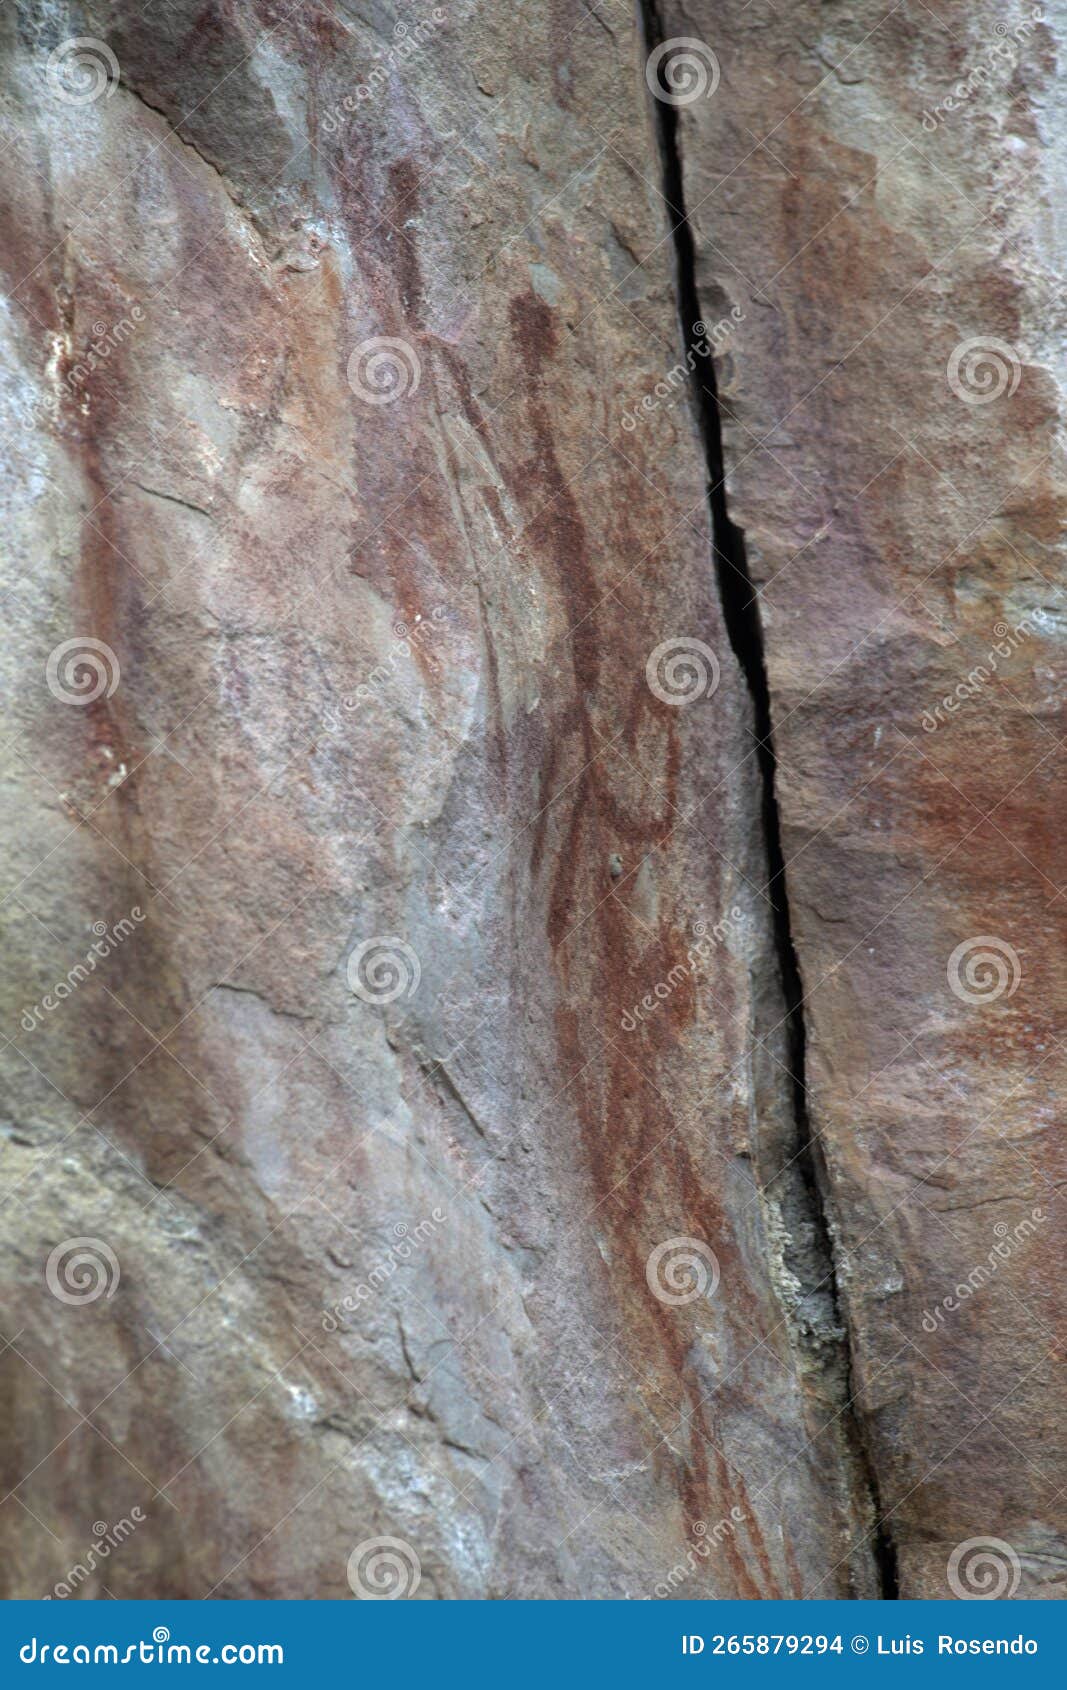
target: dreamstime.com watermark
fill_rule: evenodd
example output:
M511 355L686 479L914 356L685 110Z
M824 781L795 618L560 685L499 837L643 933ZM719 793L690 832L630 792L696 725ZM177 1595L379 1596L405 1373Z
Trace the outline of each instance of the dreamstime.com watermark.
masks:
M341 126L346 115L350 116L362 105L373 99L386 85L392 72L404 66L408 60L421 50L437 29L448 21L448 15L444 8L436 7L428 17L411 26L401 21L394 26L394 39L387 49L383 61L374 67L365 81L331 108L322 121L322 130L327 135L335 133Z
M718 57L703 40L692 37L674 37L658 44L648 55L645 69L646 83L653 96L662 103L675 108L683 107L713 96L719 85L721 73Z
M45 1268L45 1282L49 1291L59 1301L71 1307L94 1303L102 1297L109 1299L114 1296L121 1279L120 1263L112 1248L103 1240L93 1237L77 1237L63 1240L50 1251Z
M714 695L721 681L721 668L715 653L705 642L693 636L671 636L657 645L649 655L646 664L646 682L653 695L663 703L675 708L683 708Z
M921 120L922 128L931 133L937 130L948 116L964 108L975 95L982 93L989 84L1010 74L1019 62L1021 49L1027 44L1037 25L1044 21L1045 15L1042 6L1034 6L1028 18L1014 27L999 22L995 27L994 38L985 48L984 57L971 69L966 77L955 84L951 92L931 108L924 108Z
M700 1300L713 1298L720 1284L720 1264L714 1251L704 1240L685 1235L667 1239L654 1247L646 1260L646 1280L649 1290L658 1301L669 1307L685 1306Z
M108 1561L113 1551L119 1548L136 1530L137 1526L145 1521L146 1516L139 1506L133 1506L129 1518L125 1516L111 1527L104 1521L96 1521L92 1527L93 1541L83 1557L74 1563L63 1580L58 1581L42 1600L69 1598Z
M89 377L106 364L113 355L124 346L136 329L145 321L146 313L140 305L135 305L115 322L95 321L91 326L89 343L75 357L69 352L66 340L60 334L53 337L49 367L56 390L35 399L25 420L31 427L40 427L43 423L58 424L62 416L64 399L73 399L83 413L88 414L90 407Z
M432 666L437 660L431 653L433 637L439 630L447 615L446 610L440 606L434 608L427 617L416 615L412 624L399 620L393 624L394 639L383 659L357 687L353 693L345 695L341 702L342 711L350 714L356 712L369 702L380 699L398 677L403 680L408 666L417 653ZM328 732L339 732L344 726L344 715L331 706L324 712L323 720Z
M322 1313L321 1324L324 1331L334 1333L345 1325L344 1315L353 1313L361 1303L367 1302L389 1282L400 1266L410 1260L435 1234L446 1218L442 1209L435 1207L431 1212L430 1217L411 1230L402 1221L394 1226L394 1241L355 1290Z
M726 1516L709 1529L704 1521L696 1521L692 1528L692 1541L686 1550L684 1560L675 1564L654 1587L653 1594L656 1598L667 1599L698 1570L699 1566L712 1554L713 1549L734 1534L738 1526L744 1523L747 1518L742 1509L735 1505Z
M43 1023L46 1016L58 1008L62 1002L71 997L77 989L96 970L97 964L112 955L146 918L140 907L135 905L131 908L130 916L121 918L111 929L105 921L93 922L92 931L96 936L83 961L78 962L34 1005L23 1009L20 1018L20 1025L25 1033L30 1033Z
M85 708L103 698L110 698L117 689L121 678L121 668L116 654L108 644L90 636L80 635L60 643L50 652L45 669L46 684L53 697L62 704Z
M946 980L953 995L968 1006L987 1007L1005 997L1010 998L1014 996L1022 979L1022 964L1018 953L1010 943L996 934L971 935L954 948L946 963Z
M968 701L978 697L998 671L998 659L1007 660L1038 630L1032 617L1025 616L1013 627L1002 621L995 623L993 629L996 641L984 658L959 680L952 691L923 713L920 724L924 732L932 733L951 716L955 716Z
M133 305L128 315L111 324L96 322L92 325L92 338L77 360L65 371L64 381L75 395L85 384L91 374L109 360L115 352L122 347L137 327L144 321L146 313L140 305Z
M620 1026L624 1032L631 1033L687 980L696 972L699 965L715 947L736 934L743 919L743 911L735 905L727 915L723 917L709 930L706 922L697 919L693 927L696 942L687 950L685 962L676 964L649 992L621 1017Z
M1013 1597L1019 1585L1022 1571L1020 1559L1013 1546L1002 1539L993 1537L975 1537L958 1544L951 1553L946 1568L947 1583L954 1596L960 1600L1007 1600ZM1028 1642L1025 1652L1031 1652Z
M171 1633L165 1625L153 1628L151 1639L128 1644L100 1643L55 1644L40 1641L34 1636L19 1649L19 1660L26 1665L67 1665L110 1666L130 1664L159 1665L223 1664L228 1665L284 1665L284 1647L276 1643L177 1644L170 1641Z
M347 1563L347 1579L354 1596L361 1600L408 1600L415 1596L422 1577L421 1561L414 1547L403 1539L390 1536L365 1540L353 1548Z
M1031 356L1029 347L1022 342L1010 343L998 337L983 334L966 339L955 346L946 364L946 379L949 389L960 402L970 407L986 406L1006 397L1010 399L1018 391L1024 368Z
M376 407L389 405L412 396L418 391L421 380L422 367L416 350L409 342L397 337L375 336L358 344L350 354L347 364L347 376L350 389L361 402Z
M924 1310L921 1325L926 1332L933 1333L945 1322L946 1315L958 1312L966 1302L979 1293L998 1273L1002 1265L1011 1259L1026 1241L1033 1237L1048 1218L1039 1205L1035 1206L1029 1215L1011 1229L1006 1222L998 1222L993 1229L997 1241L990 1250L985 1261L977 1264L956 1286L954 1291L935 1304L933 1310Z
M50 90L59 101L68 106L83 107L94 103L101 98L111 99L120 83L120 68L116 55L107 43L97 37L71 37L62 42L50 55L45 69L45 80Z
M414 997L421 981L421 964L415 949L398 935L375 936L360 942L350 953L346 966L346 976L350 990L362 1001L377 1006L389 1004L402 997Z
M25 1032L32 1032L64 1001L69 998L97 967L97 963L109 957L146 918L139 906L132 906L129 917L123 917L111 928L103 921L94 922L92 930L96 938L82 961L74 965L63 979L57 982L38 1003L21 1011L20 1024Z
M633 433L641 421L652 415L665 405L670 406L687 390L689 379L701 359L709 359L724 350L734 329L746 318L741 306L733 306L728 315L709 327L701 320L692 325L692 337L681 359L638 400L629 405L622 413L620 419L621 427L627 432Z

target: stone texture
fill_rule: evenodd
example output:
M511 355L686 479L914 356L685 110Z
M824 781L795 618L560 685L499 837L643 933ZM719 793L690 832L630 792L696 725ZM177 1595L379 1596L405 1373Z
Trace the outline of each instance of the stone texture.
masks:
M793 1304L779 1209L758 1178L790 1131L777 1037L753 1040L777 1015L759 815L744 686L725 641L709 555L701 446L684 405L628 432L621 417L676 360L675 302L655 147L633 26L537 8L519 33L507 8L428 15L403 58L389 12L170 4L6 13L8 533L13 719L5 776L10 798L7 1233L15 1264L5 1359L15 1436L6 1454L8 1577L19 1595L62 1581L99 1521L148 1516L83 1593L338 1596L353 1545L388 1534L416 1548L425 1596L647 1595L688 1552L694 1594L790 1594L836 1562L835 1589L870 1587L869 1555L848 1551L867 1504ZM699 638L719 656L718 691L686 709L659 700L645 680L648 654L673 637ZM649 1253L678 1236L713 1248L722 1277L714 1298L665 1306L645 1280ZM120 1264L115 1294L72 1306L50 1293L44 1267L54 1246L75 1237L102 1240ZM50 650L88 635L114 652L120 685L85 708L53 696L44 679ZM73 34L107 42L122 82L86 105L65 103L48 82L49 55ZM422 973L414 995L368 1004L349 988L352 953L373 936L402 939ZM115 922L145 917L54 1012L19 1020L85 953L93 921ZM400 341L406 395L388 401L351 354L374 336ZM684 963L695 934L740 911L695 975ZM668 998L625 1032L627 1010L670 976Z
M621 2L417 7L95 1L5 6L2 27L4 596L5 1040L2 1561L7 1595L339 1597L360 1589L362 1545L397 1538L417 1597L863 1596L886 1592L891 1534L906 1594L945 1594L946 1555L962 1537L1004 1536L1023 1558L1024 1594L1048 1594L1060 1562L1054 1089L1057 548L1054 35L1043 24L1010 77L937 132L935 170L920 112L996 23L828 7L697 6L636 21ZM761 595L793 939L806 991L807 1075L783 972L781 891L755 734L761 678L713 569L704 429L679 355L686 252L671 231L670 144L677 146L726 424L730 500ZM720 86L667 122L644 77L657 33L702 37L720 59ZM1030 346L1016 394L968 407L944 378L954 345L979 333ZM925 738L919 717L969 667L994 622L1037 618L1002 682ZM1023 964L1015 995L975 1008L947 991L948 953L981 933L1011 942ZM925 1334L921 1316L1037 1202L1046 1216L961 1314ZM683 639L710 682L680 706L658 648ZM100 88L72 80L69 40L95 39ZM95 1524L136 1528L86 1577ZM53 655L94 640L101 687ZM807 1077L814 1154L793 1082Z
M703 315L743 314L719 368L729 507L745 534L765 635L792 926L804 984L810 1115L824 1145L858 1398L904 1596L946 1596L946 1559L962 1538L998 1537L1020 1558L1018 1596L1065 1595L1062 1118L1064 1059L1055 1010L1064 990L1064 903L1057 774L1063 726L1063 419L1065 410L1062 74L1067 18L1063 4L825 5L698 4L662 7L662 36L697 35L714 50L721 74L715 94L678 109L678 137ZM963 945L962 988L949 987L951 957Z

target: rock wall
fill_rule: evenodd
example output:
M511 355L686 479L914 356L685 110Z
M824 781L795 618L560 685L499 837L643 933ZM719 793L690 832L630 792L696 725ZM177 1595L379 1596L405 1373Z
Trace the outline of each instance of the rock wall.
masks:
M1014 1594L1055 1594L1062 1553L1055 999L1059 386L1055 15L1007 37L995 6L926 10L729 4L449 6L28 0L0 14L6 725L3 1213L4 1581L13 1596L747 1597L945 1595L948 1556L964 1539L1003 1538ZM926 134L922 117L989 42L1008 39L1015 59ZM930 712L998 641L1010 653L927 728ZM981 1262L986 1277L955 1313L940 1303Z
M1055 1031L1065 982L1059 764L1064 686L1062 422L1065 408L1062 78L1067 11L1062 5L796 6L783 10L758 3L661 7L657 40L698 35L715 50L715 94L672 107L695 287L706 319L732 323L718 374L729 514L741 530L763 632L791 925L803 986L808 1114L819 1143L860 1416L904 1596L946 1595L946 1562L960 1540L999 1539L987 1594L1064 1595L1064 1388L1062 1046Z

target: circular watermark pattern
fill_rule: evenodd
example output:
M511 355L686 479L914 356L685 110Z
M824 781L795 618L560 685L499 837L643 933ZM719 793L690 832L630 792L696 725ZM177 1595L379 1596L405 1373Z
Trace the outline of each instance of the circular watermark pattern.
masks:
M686 706L702 698L711 697L719 686L721 675L719 662L711 648L696 638L676 637L664 641L653 650L646 663L646 679L652 693L663 702L675 706Z
M1027 350L992 337L976 337L957 344L947 364L947 379L950 390L963 402L972 406L990 403L1006 395L1010 397L1016 392L1021 378L1022 362Z
M673 107L683 107L703 98L710 98L716 91L720 78L720 65L714 52L699 38L679 37L662 42L650 53L646 62L646 83L657 100Z
M421 966L415 950L404 940L396 936L383 936L362 941L350 954L347 965L348 984L353 993L365 1002L382 1005L395 1001L399 996L413 997L421 981Z
M109 46L97 37L74 37L65 41L50 54L46 68L46 78L49 86L63 103L79 107L93 103L102 97L110 98L118 85L120 72L117 58Z
M72 1238L59 1243L51 1252L46 1263L45 1278L49 1290L59 1301L73 1306L95 1302L101 1297L112 1298L121 1278L119 1263L114 1253L106 1243L96 1238Z
M405 1540L387 1536L363 1541L352 1550L347 1565L347 1579L353 1594L362 1600L385 1600L408 1599L414 1596L421 1580L421 1564L417 1553Z
M947 964L947 982L955 996L965 1003L983 1005L1014 995L1023 976L1019 955L1010 944L994 935L981 935L965 940L953 950Z
M960 1600L999 1600L1011 1598L1019 1586L1021 1574L1020 1560L1013 1547L1002 1539L978 1537L964 1541L953 1550L947 1564L947 1582L954 1595Z
M375 337L360 344L350 355L347 366L348 382L353 393L364 402L376 406L389 404L413 395L418 389L421 378L421 366L414 348L401 338Z
M47 660L45 673L49 690L60 702L87 707L102 696L110 697L119 685L121 670L116 654L106 643L90 637L78 637L61 643L53 649Z
M683 1236L670 1239L656 1246L649 1255L646 1266L646 1279L652 1293L661 1302L674 1306L689 1304L701 1298L713 1296L719 1284L720 1272L718 1260L713 1250L701 1240Z

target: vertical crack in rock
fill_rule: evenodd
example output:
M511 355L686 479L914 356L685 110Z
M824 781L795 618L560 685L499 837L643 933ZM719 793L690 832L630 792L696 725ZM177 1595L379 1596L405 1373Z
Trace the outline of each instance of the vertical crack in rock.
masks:
M838 1285L825 1163L808 1115L806 1083L806 1037L801 976L792 932L778 802L770 694L759 602L748 567L743 534L730 519L726 490L721 410L711 344L693 331L702 318L693 237L686 210L676 108L664 101L653 99L664 195L673 240L676 299L685 350L699 354L688 359L708 474L708 496L715 570L726 631L751 696L761 794L762 824L784 1024L786 1060L791 1086L792 1143L777 1177L789 1192L781 1206L783 1218L794 1238L786 1252L785 1272L793 1284L792 1323L816 1353L840 1428L862 1512L868 1517L878 1595L887 1600L898 1597L896 1548L882 1506L876 1470L862 1420L853 1407L856 1392L850 1331ZM653 52L666 38L656 0L639 0L646 52Z

